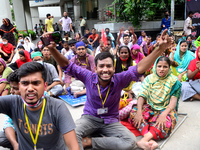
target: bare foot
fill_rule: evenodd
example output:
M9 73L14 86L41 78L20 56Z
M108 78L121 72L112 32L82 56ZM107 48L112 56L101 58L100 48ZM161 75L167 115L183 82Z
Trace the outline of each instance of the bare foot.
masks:
M195 99L191 98L190 101L193 101Z
M149 142L145 140L141 139L141 140L137 142L138 147L144 150L151 150L151 148L153 144L154 143Z
M92 142L91 138L86 137L82 139L83 148L92 146Z
M151 149L152 150L156 149L158 147L158 143L156 141L152 140L151 140L148 142L152 144Z

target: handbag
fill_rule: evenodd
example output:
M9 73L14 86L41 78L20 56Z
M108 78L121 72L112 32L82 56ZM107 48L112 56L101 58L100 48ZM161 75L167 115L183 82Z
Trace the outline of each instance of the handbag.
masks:
M192 88L199 94L200 94L200 79L196 79L198 80L190 81L189 83Z

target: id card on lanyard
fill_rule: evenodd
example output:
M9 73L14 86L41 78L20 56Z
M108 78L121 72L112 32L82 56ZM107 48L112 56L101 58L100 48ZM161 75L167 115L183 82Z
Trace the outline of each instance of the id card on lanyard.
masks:
M101 100L102 104L102 108L97 109L97 114L99 115L108 113L108 107L104 107L104 105L106 101L110 90L110 85L109 87L105 98L104 101L103 101L100 90L99 85L100 84L97 84L98 92L99 92L99 96Z

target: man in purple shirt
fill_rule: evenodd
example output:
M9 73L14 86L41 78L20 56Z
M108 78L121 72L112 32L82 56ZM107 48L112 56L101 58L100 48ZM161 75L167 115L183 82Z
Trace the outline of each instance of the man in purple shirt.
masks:
M148 36L146 41L143 41L141 45L140 44L140 49L141 53L142 53L146 56L147 56L149 47L152 46L151 41L151 36Z
M95 72L95 65L94 58L93 56L86 53L85 43L81 41L81 42L76 43L76 54L70 61L83 68L83 69L87 69L93 72ZM65 81L65 91L67 94L67 87L71 86L71 91L75 91L76 92L72 92L74 96L74 97L78 97L80 95L86 94L86 91L84 83L83 84L80 80L74 79L75 80L71 81L71 76L66 73L65 76L64 83Z
M98 54L95 58L95 74L90 71L82 68L71 62L62 55L57 51L53 42L48 46L52 54L60 66L67 72L80 80L85 84L86 88L87 100L85 104L83 116L76 122L76 132L80 147L82 150L86 147L90 146L94 149L101 149L126 150L133 149L136 144L136 140L134 135L125 127L119 123L119 105L121 90L129 84L133 80L137 81L142 74L147 70L164 51L164 50L170 46L172 42L172 38L167 35L165 35L167 31L166 29L162 34L159 43L159 47L154 50L150 55L139 62L137 66L131 66L128 70L118 74L114 74L115 69L113 56L109 52L105 52ZM148 142L143 144L147 150L151 148L152 143ZM89 138L92 134L99 135L101 137L95 137Z

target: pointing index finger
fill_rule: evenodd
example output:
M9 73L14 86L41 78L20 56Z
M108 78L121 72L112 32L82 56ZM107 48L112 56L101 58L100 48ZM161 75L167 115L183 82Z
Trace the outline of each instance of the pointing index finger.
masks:
M165 29L162 33L160 38L163 40L165 35L166 35L168 29Z

